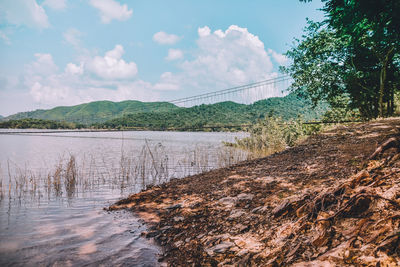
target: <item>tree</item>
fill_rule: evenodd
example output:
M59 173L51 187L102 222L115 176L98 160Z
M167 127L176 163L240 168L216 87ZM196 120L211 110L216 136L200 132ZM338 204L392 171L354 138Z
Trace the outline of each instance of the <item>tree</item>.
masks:
M331 106L335 106L337 97L346 94L344 80L346 69L344 66L345 62L345 50L341 39L337 38L334 32L330 29L324 26L324 23L309 21L301 41L296 39L294 45L291 50L287 51L286 55L292 59L292 64L287 67L282 67L281 70L291 75L294 80L291 89L296 92L301 96L310 98L315 106L320 101L327 101Z
M376 69L379 73L379 82L378 101L379 115L382 117L391 113L391 106L393 103L393 93L388 85L388 73L389 69L394 70L394 56L400 52L400 20L397 15L400 14L400 1L396 0L362 0L364 1L350 0L346 1L340 0L328 0L325 5L324 10L328 17L327 21L330 27L335 29L338 35L346 37L349 41L348 46L354 49L352 57L363 57L360 59L368 59L375 62ZM384 104L386 102L388 108L386 108L386 114Z
M399 86L400 20L398 16L400 12L400 1L392 0L326 0L323 10L326 14L327 20L319 23L309 22L302 40L297 40L296 46L287 52L287 56L293 59L293 64L282 71L292 75L294 79L292 90L302 93L312 99L314 103L321 100L327 100L331 105L335 105L335 99L349 98L348 106L359 110L362 116L367 118L392 115L394 111L394 98L395 92L400 90ZM310 2L305 0L301 2Z

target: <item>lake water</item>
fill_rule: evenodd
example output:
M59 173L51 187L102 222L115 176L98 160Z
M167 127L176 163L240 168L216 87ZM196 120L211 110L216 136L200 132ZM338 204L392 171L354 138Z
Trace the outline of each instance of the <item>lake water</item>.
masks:
M144 188L148 185L162 182L215 168L229 165L246 158L246 154L240 151L224 148L221 141L233 142L236 137L245 137L244 133L156 132L145 131L137 132L58 132L45 133L37 131L37 133L11 134L0 134L0 266L100 266L158 266L157 256L160 252L159 247L139 235L147 229L141 221L126 211L108 212L102 210L119 199Z

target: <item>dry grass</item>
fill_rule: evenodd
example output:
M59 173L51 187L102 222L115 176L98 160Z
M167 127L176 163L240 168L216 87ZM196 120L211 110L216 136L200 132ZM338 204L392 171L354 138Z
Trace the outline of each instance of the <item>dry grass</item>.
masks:
M282 151L288 147L292 147L306 139L307 136L317 133L322 130L322 125L306 125L300 118L295 120L285 121L280 118L274 117L266 117L265 119L260 121L252 126L247 130L251 136L240 139L236 138L235 143L225 143L225 145L242 149L250 152L255 157L262 157L270 155L274 153Z
M0 173L4 175L0 176L0 201L6 197L10 199L26 200L39 199L45 196L49 199L63 197L72 198L86 192L104 187L108 187L112 189L118 189L122 193L128 190L137 192L145 189L149 186L164 183L173 178L179 178L211 170L213 168L229 166L249 158L249 154L234 148L222 147L211 153L209 149L197 147L192 151L186 151L182 160L176 161L170 158L163 144L150 145L147 141L138 154L128 153L121 149L121 155L117 166L112 165L106 158L96 160L94 155L85 156L79 160L75 155L70 155L66 158L61 158L55 166L45 171L32 171L26 167L21 167L9 161L7 167L7 175L0 169Z

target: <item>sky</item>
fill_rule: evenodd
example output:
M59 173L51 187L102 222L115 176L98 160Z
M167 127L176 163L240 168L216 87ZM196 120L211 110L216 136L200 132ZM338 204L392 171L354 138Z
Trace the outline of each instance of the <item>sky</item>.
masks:
M0 115L6 116L17 112L51 108L60 105L67 106L99 100L121 101L126 100L163 101L215 91L259 81L279 76L279 65L291 64L284 54L292 45L294 38L300 38L307 18L317 21L323 20L322 2L301 3L297 0L200 0L130 0L0 0Z

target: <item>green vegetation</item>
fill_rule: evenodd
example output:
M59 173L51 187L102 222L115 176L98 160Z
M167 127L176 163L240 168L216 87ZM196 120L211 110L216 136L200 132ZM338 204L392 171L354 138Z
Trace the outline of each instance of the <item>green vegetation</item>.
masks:
M295 78L291 90L311 99L315 103L326 100L333 108L341 109L346 108L351 114L356 110L362 118L384 117L393 115L395 111L395 94L400 91L400 21L397 16L400 12L400 0L369 0L361 1L351 0L347 1L325 0L324 12L327 19L322 22L315 22L309 21L302 40L296 40L293 48L287 52L287 56L292 59L292 65L281 69ZM301 0L306 3L310 0ZM344 104L343 100L348 100Z
M94 127L105 128L123 128L136 127L155 130L176 129L180 130L191 129L197 129L210 126L235 125L254 123L268 115L272 115L280 117L285 120L295 118L302 114L306 120L308 120L320 118L327 109L327 105L320 105L313 109L311 103L300 98L293 94L283 97L277 97L259 101L249 105L240 104L232 102L222 102L215 104L195 106L190 108L179 108L163 112L152 112L131 114L99 124L95 124Z
M264 119L259 121L250 127L248 131L251 136L241 139L236 139L234 143L225 143L225 145L240 148L252 152L253 155L258 156L266 156L283 150L288 147L291 147L295 145L306 137L321 130L322 125L310 125L304 124L304 121L300 118L288 120L284 120L278 117L267 117Z
M294 94L289 94L288 96L282 97L276 97L258 101L250 105L240 104L232 102L223 102L214 104L197 106L189 108L178 107L170 103L164 102L153 102L125 101L116 103L108 101L100 101L68 107L58 107L48 110L38 110L30 112L24 112L9 116L4 119L12 121L17 120L14 124L9 123L3 125L12 125L12 127L18 127L23 123L19 120L28 118L53 121L46 124L54 123L54 121L63 121L75 123L98 128L127 128L132 127L136 128L164 130L171 128L175 129L190 128L200 128L206 126L235 125L253 123L269 114L281 117L286 120L302 115L306 120L317 119L321 117L328 107L326 104L320 104L314 109L309 101L300 98ZM37 123L40 128L48 128L49 126L39 126L45 122ZM27 121L23 124L30 123L34 126L31 121ZM57 128L57 126L51 126L51 128Z
M178 107L172 104L164 102L144 103L137 101L127 101L116 103L106 101L96 102L70 107L57 107L50 110L39 110L31 112L20 113L7 117L7 121L0 124L2 128L35 128L48 129L85 127L122 129L133 128L152 130L199 130L203 127L215 126L251 124L264 117L273 115L286 120L292 119L301 115L306 120L320 119L328 108L328 104L321 104L313 108L311 102L300 98L295 94L290 94L284 97L276 97L263 100L248 105L231 102L222 102L214 104L196 106L188 108ZM79 122L83 119L76 114L82 114L86 111L83 121L88 121L87 125ZM14 119L25 116L41 117L35 118ZM107 117L113 118L105 122L101 122ZM114 118L113 117L125 113L126 115ZM116 109L120 110L119 114ZM55 118L50 120L47 118ZM216 130L224 130L220 128Z
M11 120L0 122L0 128L13 128L26 129L30 128L41 129L71 129L82 128L83 126L84 125L70 122L62 122L47 120L38 119L26 118L28 119L12 120Z
M117 102L105 101L99 101L82 104L74 106L62 106L47 110L38 110L30 112L22 112L7 117L6 120L14 120L30 118L59 121L63 121L79 123L89 125L93 123L97 123L104 122L111 119L123 116L127 114L142 112L160 112L177 108L175 105L165 102L143 102L130 100L128 101Z

